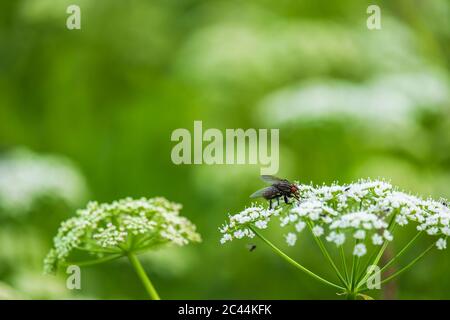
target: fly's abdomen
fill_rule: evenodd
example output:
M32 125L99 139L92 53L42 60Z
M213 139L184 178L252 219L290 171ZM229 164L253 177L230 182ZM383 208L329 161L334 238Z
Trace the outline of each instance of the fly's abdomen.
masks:
M270 187L265 190L264 189L263 196L264 198L270 200L268 199L273 199L280 196L280 193L278 189L274 187Z

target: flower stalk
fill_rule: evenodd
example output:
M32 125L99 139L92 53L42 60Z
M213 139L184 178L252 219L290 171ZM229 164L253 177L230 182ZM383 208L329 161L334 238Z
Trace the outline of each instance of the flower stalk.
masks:
M310 276L323 283L333 287L337 289L344 290L344 288L329 281L321 277L300 264L296 261L290 257L263 236L255 229L253 229L253 231L260 239L271 247L273 251L279 255L281 257L292 265L299 269Z
M157 292L145 271L136 255L130 252L127 256L130 262L138 276L142 282L146 290L149 295L151 300L160 300L160 298Z

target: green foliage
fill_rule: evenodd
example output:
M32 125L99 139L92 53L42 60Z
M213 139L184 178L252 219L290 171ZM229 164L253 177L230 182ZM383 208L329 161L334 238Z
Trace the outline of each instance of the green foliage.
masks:
M336 290L316 286L283 262L272 258L272 253L262 245L250 253L241 242L219 249L217 227L222 222L224 207L236 212L248 202L248 196L259 187L258 166L175 166L170 159L170 134L176 128L191 128L194 120L202 120L207 128L280 128L280 176L301 179L301 183L347 183L360 177L385 177L400 188L427 196L450 198L450 111L447 67L449 56L448 0L423 1L412 6L406 1L379 1L382 11L382 30L369 31L366 27L368 1L353 0L339 1L177 1L113 0L79 1L82 12L82 29L68 31L65 26L67 1L35 0L0 1L0 156L18 146L24 146L40 154L60 154L73 160L86 178L91 199L108 202L130 196L136 198L162 195L184 205L184 214L196 223L204 239L202 245L145 254L140 259L164 298L271 298L282 299L331 297ZM123 260L82 269L84 287L78 292L65 290L65 275L40 277L41 263L59 224L85 203L69 204L44 201L45 205L34 208L32 214L0 224L0 277L7 296L17 295L35 298L59 298L65 295L99 298L145 298L139 282ZM373 297L416 298L450 298L450 256L432 254L397 278L392 286ZM310 257L309 263L322 275L330 272L320 259L314 241L301 235L297 241L303 245L286 249L289 256ZM416 233L411 229L398 237L405 243ZM429 243L420 240L416 245L423 251ZM269 230L275 242L279 231ZM405 262L414 257L405 253ZM262 281L269 273L271 281ZM307 112L321 107L321 112Z

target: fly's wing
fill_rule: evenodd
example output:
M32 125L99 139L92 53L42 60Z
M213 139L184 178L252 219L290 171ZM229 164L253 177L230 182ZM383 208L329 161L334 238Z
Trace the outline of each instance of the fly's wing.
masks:
M271 186L259 190L255 192L251 195L250 194L250 198L253 198L266 197L268 194L273 193L272 187Z
M286 182L286 180L282 179L279 178L271 175L261 175L261 179L265 182L272 185L275 184L282 182Z

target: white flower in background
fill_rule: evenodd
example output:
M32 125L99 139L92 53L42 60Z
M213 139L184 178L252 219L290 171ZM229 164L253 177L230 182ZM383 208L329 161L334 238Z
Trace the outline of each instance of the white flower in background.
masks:
M120 256L129 251L137 252L154 248L166 244L174 244L180 246L186 245L190 242L201 242L201 237L196 231L196 227L187 219L179 215L181 205L169 201L164 198L153 198L149 199L143 198L135 200L127 198L122 200L101 204L94 202L90 202L85 209L78 210L76 216L62 223L54 240L54 247L49 253L44 262L46 272L53 272L59 264L64 263L73 252L84 252L115 255ZM251 231L237 230L234 233L236 238L247 236L251 237ZM231 235L225 235L222 239L222 244L232 239Z
M289 234L300 233L307 224L311 225L312 234L317 237L324 235L326 240L339 246L343 245L347 239L356 238L359 242L353 249L354 255L361 256L366 254L368 244L378 246L395 239L390 227L396 224L399 228L411 223L432 237L447 236L450 232L450 209L444 205L445 201L435 201L431 199L423 199L400 191L385 181L373 180L361 180L354 183L342 186L335 184L327 186L298 185L301 197L300 201L293 205L279 207L275 210L265 208L261 206L253 206L235 215L230 215L228 223L219 229L223 235L221 243L248 236L252 229L268 228L272 219L278 218L282 227L293 230L285 237L289 245L295 245L294 237ZM445 249L444 239L440 239L436 244L439 248Z
M418 129L416 117L418 112L425 110L437 111L443 110L450 96L448 81L444 74L424 69L424 72L400 74L391 74L376 77L365 83L357 84L346 81L330 79L326 81L322 80L314 82L308 81L295 86L288 87L272 93L261 102L260 113L266 122L272 125L306 125L327 120L348 121L363 123L365 129L374 130L378 133L385 131L391 134L397 132L413 132Z
M77 167L67 159L59 156L51 155L40 155L24 149L17 149L1 156L0 161L0 211L4 214L10 215L15 214L24 214L30 211L35 203L42 198L49 197L63 200L68 204L72 206L79 205L86 198L87 191L85 179Z
M361 243L360 243L356 245L355 245L353 253L353 255L360 257L365 255L367 251L365 244Z
M299 21L263 13L262 17L260 8L240 20L232 19L235 15L235 7L223 6L220 9L220 18L216 19L188 37L178 56L178 71L190 81L217 91L225 86L230 89L227 96L244 88L270 84L276 87L297 78L312 78L345 70L353 66L352 72L364 77L376 70L383 74L400 70L410 70L413 65L427 67L414 44L417 40L411 29L406 25L392 18L383 18L383 26L389 29L389 33L368 34L361 29L347 24L329 23L322 21ZM262 24L255 23L254 16L261 16L266 23ZM433 91L427 86L428 95L433 95ZM391 55L393 45L396 49L395 55ZM385 56L390 54L390 60L386 61ZM414 93L422 96L425 93ZM375 47L378 54L373 53Z

